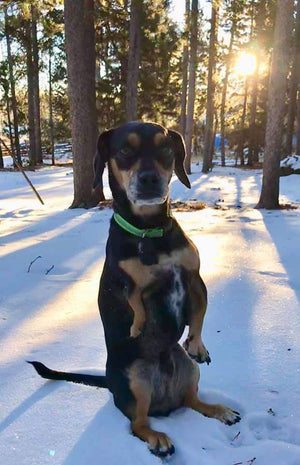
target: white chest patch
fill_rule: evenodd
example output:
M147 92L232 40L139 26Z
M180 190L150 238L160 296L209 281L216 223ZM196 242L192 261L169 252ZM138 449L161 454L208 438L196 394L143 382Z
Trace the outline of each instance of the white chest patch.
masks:
M169 300L170 309L174 314L179 324L182 316L182 310L185 294L185 292L181 277L180 268L175 266L172 267L173 275L173 285L168 296Z

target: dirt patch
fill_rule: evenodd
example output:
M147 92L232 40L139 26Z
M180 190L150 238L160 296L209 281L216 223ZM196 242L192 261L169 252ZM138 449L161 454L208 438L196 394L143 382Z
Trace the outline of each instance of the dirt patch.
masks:
M185 202L181 201L171 201L171 204L172 210L177 211L187 212L191 211L200 210L204 209L206 206L206 204L200 201L194 200L190 200ZM99 202L98 206L100 210L102 210L106 208L112 208L112 203L114 202L110 199L111 200L106 200Z

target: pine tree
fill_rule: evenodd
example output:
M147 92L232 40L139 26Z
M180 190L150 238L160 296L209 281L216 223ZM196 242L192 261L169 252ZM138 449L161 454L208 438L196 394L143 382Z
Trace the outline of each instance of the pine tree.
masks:
M7 48L7 54L9 69L9 78L11 94L12 105L13 119L14 137L13 138L14 142L12 146L12 150L17 159L20 165L22 163L20 150L19 135L19 124L18 105L16 96L15 85L14 71L13 62L13 58L11 50L11 39L10 35L9 24L8 7L5 7L4 11L5 19L5 33Z
M206 116L206 121L204 141L204 148L202 172L207 173L211 168L210 157L211 159L211 150L213 134L214 107L215 91L215 76L216 54L216 46L218 26L219 0L212 0L211 21L211 25L209 47L209 61L208 70L207 93Z
M72 141L74 180L74 199L71 208L81 207L88 208L97 205L102 193L99 189L92 191L93 177L93 161L96 145L97 128L96 119L95 78L95 53L94 30L94 2L90 0L65 0L65 24L68 82L68 89L70 105Z
M259 202L256 208L261 208L274 209L279 207L279 174L283 127L283 119L285 107L285 102L289 61L289 55L285 52L290 49L292 32L292 23L294 4L293 0L277 0L277 10L274 37L274 47L270 75L270 80L268 104L268 113L265 146L265 157L264 161L262 189Z
M197 54L198 38L198 0L192 0L191 17L190 49L189 73L188 88L188 97L187 108L186 125L185 134L186 150L187 154L185 160L185 167L187 174L191 173L192 138L193 134L194 122L194 107L195 103L196 81Z
M297 96L298 86L300 91L300 26L300 1L298 1L297 6L297 11L295 21L295 33L292 64L289 86L289 99L287 119L286 137L285 146L285 152L284 156L291 155L293 148L293 142L294 126L296 114L297 106Z
M137 120L137 104L138 84L138 80L141 46L141 27L143 4L143 0L132 0L131 3L130 26L129 45L129 52L127 76L126 108L126 121Z

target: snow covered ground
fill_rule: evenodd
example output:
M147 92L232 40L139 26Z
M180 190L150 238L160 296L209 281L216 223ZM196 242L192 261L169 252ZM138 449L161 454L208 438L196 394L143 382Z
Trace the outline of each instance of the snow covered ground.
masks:
M0 458L4 465L105 465L160 464L161 460L148 453L147 446L129 433L129 422L114 406L109 391L62 382L44 381L24 360L39 360L54 368L89 371L95 373L103 372L106 356L102 327L97 308L97 295L111 210L68 210L72 197L72 168L48 168L29 174L45 202L45 207L39 204L19 172L0 172L0 297L1 385ZM151 419L153 427L166 432L174 441L176 452L170 462L175 465L231 465L235 464L276 465L300 465L300 293L299 210L259 211L252 208L258 200L262 172L219 167L207 175L201 175L199 167L194 167L191 190L186 189L174 178L172 184L172 199L198 199L212 206L200 211L175 213L182 226L198 246L201 258L201 271L209 291L209 305L204 327L204 340L212 357L211 366L201 366L200 397L211 402L222 402L241 412L243 418L240 423L230 427L183 408L164 418ZM300 204L299 175L281 178L282 203Z

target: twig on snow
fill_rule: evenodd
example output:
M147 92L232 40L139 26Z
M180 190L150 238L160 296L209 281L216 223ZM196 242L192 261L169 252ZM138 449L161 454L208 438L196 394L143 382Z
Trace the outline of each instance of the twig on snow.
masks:
M29 273L32 265L34 262L40 258L43 258L41 256L37 256L33 261L32 260L28 268L27 272Z
M248 463L246 464L252 465L256 459L256 457L253 457L253 458L249 460L246 462L237 462L232 465L243 465L243 463Z
M240 435L240 430L234 437L231 442L235 441Z
M54 265L52 265L47 271L46 269L45 275L48 275L50 271L54 268Z

